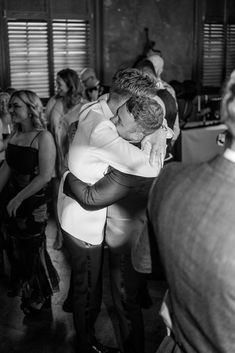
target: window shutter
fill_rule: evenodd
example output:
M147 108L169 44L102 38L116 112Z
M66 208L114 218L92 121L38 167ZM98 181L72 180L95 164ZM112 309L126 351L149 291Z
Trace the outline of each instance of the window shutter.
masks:
M54 73L56 78L56 73L62 69L67 68L73 69L79 73L85 67L89 66L90 49L89 45L90 37L90 28L89 23L85 20L77 20L71 19L61 20L57 19L53 21L53 40L54 62Z
M231 73L235 68L235 24L230 24L229 26L228 24L227 35L227 47L226 66L226 78L228 78Z
M40 97L49 97L49 86L48 63L48 52L47 29L47 22L41 21L22 21L8 20L9 56L10 54L11 86L17 89L27 89L35 91Z
M223 67L224 45L224 24L209 23L205 23L203 31L203 85L206 86L219 87L222 81Z
M204 23L202 32L200 35L200 42L202 45L202 57L200 57L199 68L201 74L202 72L202 86L205 88L215 88L220 90L225 81L235 68L235 0L219 0L215 2L214 0L205 0L204 3L205 7L201 7L201 12L198 12L200 17Z

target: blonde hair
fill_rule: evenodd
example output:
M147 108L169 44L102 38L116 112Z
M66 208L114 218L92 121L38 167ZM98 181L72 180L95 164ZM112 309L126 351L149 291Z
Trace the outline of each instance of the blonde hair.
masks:
M43 106L41 101L37 94L32 91L28 90L19 90L14 92L11 96L9 103L10 104L12 99L15 97L19 98L28 108L29 110L29 114L31 118L34 127L38 130L42 130L46 129L47 126L46 121L44 117L43 110ZM16 123L14 127L18 130L20 129L20 124Z

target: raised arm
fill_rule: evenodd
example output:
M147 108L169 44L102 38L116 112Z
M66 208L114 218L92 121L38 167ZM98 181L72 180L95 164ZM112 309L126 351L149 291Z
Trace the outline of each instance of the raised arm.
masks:
M9 202L7 208L9 215L16 214L16 211L23 201L36 193L50 181L54 168L56 152L53 138L50 132L44 130L39 136L38 144L39 160L39 171L37 176L23 189Z
M84 209L91 210L97 210L108 206L114 203L127 196L132 189L133 185L133 181L143 180L142 178L123 173L111 167L105 176L93 185L90 185L82 181L69 172L65 177L63 192L68 196L72 198L78 202Z
M65 120L63 118L63 105L61 100L58 100L54 106L51 113L50 122L50 130L54 138L56 147L57 159L56 168L58 175L61 175L61 172L63 169L65 157L67 150L67 127L66 129L67 124Z
M105 161L111 166L118 170L122 171L124 173L146 177L154 177L158 175L162 166L156 163L150 166L149 159L149 151L143 151L134 145L125 140L119 136L115 127L112 122L106 121L96 126L94 130L91 135L91 145L97 147L97 156L101 159Z

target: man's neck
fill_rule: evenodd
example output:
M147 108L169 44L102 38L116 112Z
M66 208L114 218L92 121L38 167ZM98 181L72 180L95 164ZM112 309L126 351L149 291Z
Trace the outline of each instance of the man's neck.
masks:
M118 94L114 92L111 92L109 95L107 102L108 105L114 116L116 113L118 108L124 104L128 99L128 97L123 97Z
M107 101L107 103L110 109L114 116L116 114L118 107L118 106L117 102L109 97Z

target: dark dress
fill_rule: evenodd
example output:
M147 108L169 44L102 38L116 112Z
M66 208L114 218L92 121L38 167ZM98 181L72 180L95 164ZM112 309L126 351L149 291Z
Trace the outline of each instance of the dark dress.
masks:
M3 192L2 198L4 206L3 213L3 219L6 241L6 250L11 267L11 284L19 283L22 296L22 310L26 307L30 307L32 303L39 304L50 298L53 292L59 290L59 278L46 249L46 238L45 231L48 216L47 209L47 201L46 186L36 193L23 201L19 208L17 209L16 216L9 217L6 208L9 201L13 198L32 181L38 173L39 168L38 155L38 149L31 147L33 140L29 146L20 146L9 143L6 152L6 160L11 170L11 176Z

